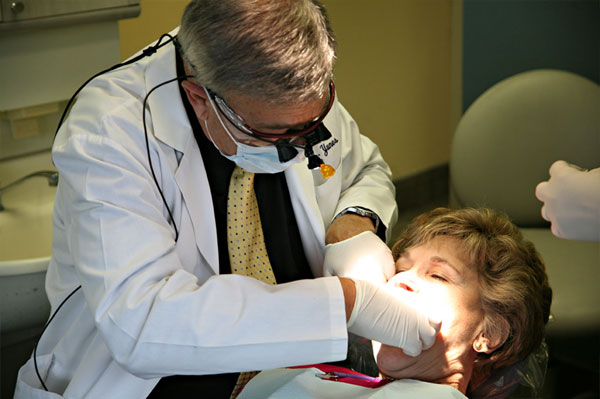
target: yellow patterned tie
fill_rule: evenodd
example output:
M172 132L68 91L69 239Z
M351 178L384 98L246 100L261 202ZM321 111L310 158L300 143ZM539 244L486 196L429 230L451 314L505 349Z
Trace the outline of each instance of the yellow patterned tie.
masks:
M249 276L269 284L276 284L275 277L267 254L257 201L254 189L254 173L248 172L236 165L231 177L227 203L227 232L229 257L232 273ZM242 372L229 399L236 398L239 393L249 380L259 372Z

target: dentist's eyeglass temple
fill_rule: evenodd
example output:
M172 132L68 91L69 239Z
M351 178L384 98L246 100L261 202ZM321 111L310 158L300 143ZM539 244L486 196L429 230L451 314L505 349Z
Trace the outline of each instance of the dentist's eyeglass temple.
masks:
M42 170L31 173L16 180L4 186L0 186L0 211L3 211L5 209L2 203L1 198L3 193L11 189L29 179L35 177L43 177L47 179L49 186L57 186L58 182L58 172L46 170Z

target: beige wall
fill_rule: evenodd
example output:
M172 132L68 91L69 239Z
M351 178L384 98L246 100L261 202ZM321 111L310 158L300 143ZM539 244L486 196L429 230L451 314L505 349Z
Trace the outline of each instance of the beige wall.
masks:
M166 33L179 25L182 12L190 0L141 0L141 15L137 18L118 21L121 41L121 55L123 59L127 58L148 44L158 39L162 33Z
M335 71L336 85L340 99L357 121L362 132L378 144L396 179L416 173L448 162L452 132L460 114L462 0L323 0L331 19L338 43L338 59ZM187 0L141 0L142 12L139 18L120 21L122 56L127 57L177 24Z
M367 1L323 0L329 13L338 43L338 61L335 72L339 98L357 121L362 132L377 143L397 179L447 162L454 123L456 119L453 115L455 96L452 92L453 27L453 12L459 4L450 0L385 0Z

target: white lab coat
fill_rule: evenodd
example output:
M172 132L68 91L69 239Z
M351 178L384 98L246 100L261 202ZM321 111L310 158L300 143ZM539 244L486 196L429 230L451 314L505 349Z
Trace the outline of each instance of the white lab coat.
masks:
M151 88L176 76L174 46L170 43L150 57L96 79L82 91L56 139L52 157L61 175L55 204L53 252L47 275L46 288L53 310L79 285L83 286L65 304L40 340L37 356L40 373L48 388L59 395L42 391L31 360L20 369L15 398L145 398L162 376L177 374L194 375L256 370L345 359L347 338L343 293L337 277L326 277L270 286L251 278L234 275L220 275L213 206L204 165L181 100L177 83L169 83L149 95L146 120L152 165L179 232L178 240L150 171L142 122L142 101ZM348 206L363 206L376 212L388 228L395 222L397 212L391 175L376 146L365 136L360 135L355 122L337 100L324 122L334 137L314 150L338 171L328 181L306 167L306 160L286 170L286 178L305 253L315 277L322 276L325 231L334 216Z

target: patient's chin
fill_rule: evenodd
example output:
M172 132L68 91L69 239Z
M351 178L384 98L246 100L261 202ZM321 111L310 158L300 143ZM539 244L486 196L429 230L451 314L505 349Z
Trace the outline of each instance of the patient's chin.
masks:
M382 345L377 356L377 364L380 371L383 375L393 378L409 378L418 379L426 381L438 381L455 372L455 367L459 366L456 362L452 362L446 355L447 346L445 344L443 339L438 339L434 345L430 349L423 351L418 357L412 357L405 354L400 348Z
M402 350L402 349L385 345L382 345L377 356L377 365L379 369L384 375L395 378L399 378L405 374L410 368L413 365L417 363L417 358L406 355Z

